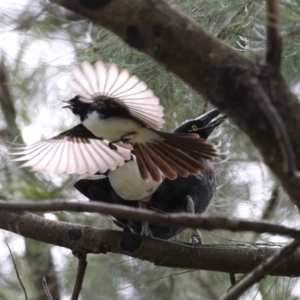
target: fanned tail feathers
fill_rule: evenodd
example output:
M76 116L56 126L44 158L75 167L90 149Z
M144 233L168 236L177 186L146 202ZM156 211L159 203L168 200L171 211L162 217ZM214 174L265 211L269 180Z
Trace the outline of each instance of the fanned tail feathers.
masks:
M146 83L142 81L134 75L130 75L127 69L119 71L117 65L113 63L106 67L102 61L98 61L92 66L89 62L85 61L78 67L72 67L73 80L68 81L70 88L80 97L80 101L88 103L96 103L100 99L103 101L110 101L112 100L122 106L127 108L129 113L147 127L155 129L161 128L164 122L163 117L163 107L159 104L159 100L154 94L152 90L147 87Z

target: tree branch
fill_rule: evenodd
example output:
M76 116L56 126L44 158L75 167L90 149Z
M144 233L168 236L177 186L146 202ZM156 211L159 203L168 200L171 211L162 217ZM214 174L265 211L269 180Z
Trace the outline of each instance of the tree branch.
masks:
M82 286L85 273L87 265L87 259L86 261L87 256L86 253L80 252L76 252L78 253L73 253L78 259L78 266L76 276L76 278L72 294L71 300L78 300Z
M280 34L279 29L279 0L266 0L266 26L267 38L266 61L268 66L272 67L274 72L280 72L281 70L282 43Z
M265 92L258 80L254 78L251 80L255 88L255 92L257 95L257 99L261 99L259 105L262 111L268 119L274 131L275 136L277 140L277 144L280 149L282 157L282 168L283 172L294 177L296 180L300 180L300 173L297 168L294 151L291 144L287 130L283 121L277 110L273 105L271 100Z
M28 298L25 286L24 285L19 274L18 269L16 264L11 250L9 245L7 244L6 244L10 253L10 257L11 256L14 267L14 268L16 272L17 277L23 291L25 298L25 300L28 300Z
M291 255L292 255L294 251L298 248L300 244L300 240L293 240L291 243L275 252L272 256L258 266L249 274L235 285L228 293L221 298L221 300L233 300L237 299L249 288L254 284L262 279Z
M23 236L43 242L67 248L74 252L81 251L87 253L101 253L105 254L109 252L127 255L136 258L154 263L155 265L175 268L198 269L224 272L229 273L248 273L256 266L277 251L278 247L260 247L259 245L239 246L217 245L202 245L199 247L192 247L176 243L144 237L139 235L110 230L97 229L92 227L49 220L43 218L26 212L20 213L0 211L0 228L12 232L17 233ZM297 251L288 258L286 262L270 272L270 275L283 276L300 276L300 251Z
M48 300L53 300L53 299L47 284L46 278L47 277L43 276L42 283L46 296Z
M57 200L55 201L49 201L37 202L33 201L21 202L0 202L0 211L11 211L15 212L20 211L33 211L37 212L46 211L58 211L62 210L66 211L85 212L95 212L110 215L116 218L125 218L136 221L147 221L150 223L164 226L168 226L194 228L200 228L209 230L224 229L234 231L252 231L258 233L266 233L287 236L295 238L300 238L300 230L262 221L257 222L240 219L236 219L220 217L206 217L185 213L164 214L146 209L142 209L132 208L120 205L95 202L82 203Z
M4 56L2 56L0 62L0 106L7 125L7 133L10 141L14 140L17 143L24 143L19 129L16 122L16 113L13 100L10 92L8 87L9 85L9 80L8 71L5 63Z

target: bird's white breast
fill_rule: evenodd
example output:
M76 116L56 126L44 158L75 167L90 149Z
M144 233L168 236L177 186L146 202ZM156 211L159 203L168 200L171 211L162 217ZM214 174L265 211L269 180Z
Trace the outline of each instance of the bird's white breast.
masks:
M135 161L129 161L122 166L114 170L109 172L108 177L112 186L114 190L119 196L125 200L130 200L149 201L151 196L159 186L161 184L154 182L151 178L147 181L144 181L141 177L137 165Z
M98 113L94 111L88 117L83 123L86 128L88 129L96 136L104 138L110 141L114 141L118 140L122 137L129 138L133 142L147 142L156 140L160 138L156 133L143 126L137 122L133 119L116 117L112 117L104 119L100 118Z

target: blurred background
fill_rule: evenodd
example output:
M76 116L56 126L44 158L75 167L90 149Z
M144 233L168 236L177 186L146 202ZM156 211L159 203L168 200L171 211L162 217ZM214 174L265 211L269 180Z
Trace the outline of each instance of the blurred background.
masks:
M74 190L73 184L78 180L77 176L47 174L42 172L31 173L11 161L7 153L12 144L30 144L55 135L78 123L70 111L62 109L63 101L74 96L66 85L70 74L70 66L84 60L94 61L116 62L120 69L126 68L143 80L155 91L165 109L166 124L164 130L168 131L188 119L194 118L213 108L200 96L174 75L142 54L124 44L118 37L75 14L53 5L46 1L0 0L0 57L1 61L0 82L0 198L5 199L42 201L46 199L88 200ZM265 219L279 224L299 227L299 215L246 136L228 119L209 139L221 155L213 162L218 185L217 192L206 214L230 217L241 217L250 220ZM80 299L212 299L223 294L230 286L229 274L158 267L146 262L115 254L101 255L88 255L88 267ZM7 244L9 245L30 299L43 299L42 277L46 276L53 299L70 299L78 261L68 250L34 241L0 230L0 299L25 299L17 278ZM213 35L250 58L263 62L265 50L265 11L263 1L229 0L174 0L170 3L198 22ZM300 0L282 0L280 5L284 53L283 58L283 72L292 89L299 95L300 63ZM297 278L268 277L249 290L243 299L300 299L300 285ZM223 230L208 232L201 230L205 244L227 244L235 246L275 246L288 241L283 238L247 233L231 233ZM118 230L107 217L94 214L59 212L42 214L45 218ZM187 242L190 234L186 231L172 240Z

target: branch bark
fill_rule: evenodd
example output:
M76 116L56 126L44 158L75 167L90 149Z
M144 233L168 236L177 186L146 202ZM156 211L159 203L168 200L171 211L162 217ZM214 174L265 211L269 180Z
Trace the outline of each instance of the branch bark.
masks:
M185 213L164 214L149 210L132 208L120 205L95 202L84 203L54 200L52 201L34 202L36 201L0 203L0 217L1 215L1 211L10 211L14 212L21 211L33 211L37 212L46 211L57 211L94 212L110 215L117 218L125 218L136 221L147 221L150 223L164 226L168 226L194 228L200 228L208 230L225 229L232 231L250 231L258 233L266 233L291 237L296 238L300 238L300 230L262 221L249 221L241 219L236 219L220 217L206 217Z
M269 66L276 72L280 72L281 68L282 44L281 38L279 30L279 0L266 0L266 14L267 14L266 18L267 24L266 23L267 40L266 61Z
M89 0L85 1L61 0L50 0L89 19L95 24L100 25L110 30L119 36L131 46L145 53L163 65L176 74L213 104L223 111L243 130L248 134L252 141L259 150L267 164L280 180L293 202L300 208L300 182L296 172L291 172L282 167L288 162L289 168L294 161L293 171L300 169L300 139L300 122L298 117L300 113L299 102L290 90L279 72L275 74L265 65L260 65L242 55L204 31L199 25L170 6L167 2L160 0L140 0L136 1L117 0L111 1L107 0L97 1ZM277 133L278 124L273 125L274 121L280 120L280 133L287 134L284 150L288 154L292 153L295 158L284 159ZM259 104L265 101L266 95L276 109L276 120L273 114L266 114ZM263 93L257 92L257 85L261 87ZM285 142L280 136L281 142Z
M49 220L40 217L27 212L17 213L0 211L0 228L13 232L32 239L70 249L74 253L79 252L100 254L105 254L109 252L122 254L154 263L155 265L176 268L197 269L217 271L229 273L249 273L256 266L257 266L277 251L278 247L241 246L215 245L202 245L198 247L192 247L176 243L153 239L133 234L110 230L97 229L92 227ZM299 267L300 259L300 252L298 249L293 255L289 256L286 262L270 272L270 275L283 276L300 276L300 271Z
M246 290L256 283L263 279L270 271L274 269L290 256L300 245L300 240L293 240L291 243L280 249L270 257L264 262L263 262L258 266L249 274L235 285L227 294L223 296L220 300L232 300L239 299Z

